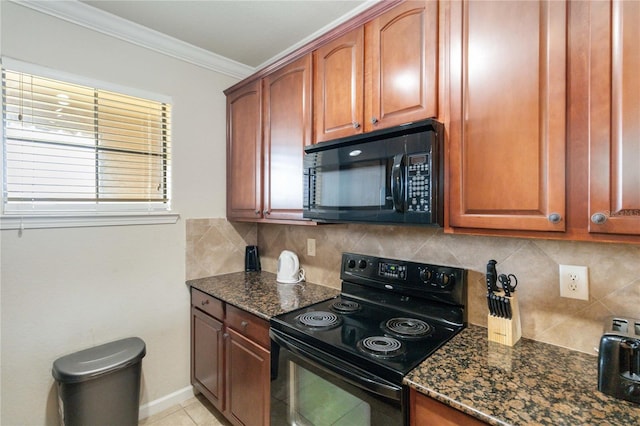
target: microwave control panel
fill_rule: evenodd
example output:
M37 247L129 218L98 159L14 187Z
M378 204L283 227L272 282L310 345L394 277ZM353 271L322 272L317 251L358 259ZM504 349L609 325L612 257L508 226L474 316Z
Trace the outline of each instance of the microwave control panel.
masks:
M431 189L430 184L430 153L421 153L417 154L411 154L407 156L407 212L430 213L430 202Z

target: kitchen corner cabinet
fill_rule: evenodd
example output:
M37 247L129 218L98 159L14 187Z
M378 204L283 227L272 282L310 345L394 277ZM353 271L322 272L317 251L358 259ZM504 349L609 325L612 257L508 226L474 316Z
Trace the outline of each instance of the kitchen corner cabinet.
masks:
M227 217L231 220L259 221L280 220L302 220L302 161L305 145L311 144L311 56L307 55L260 79L240 87L227 95ZM300 184L291 185L292 181Z
M589 232L598 233L640 235L640 50L637 45L640 38L640 1L604 1L590 3L591 38L590 87L591 102L589 136Z
M437 87L438 3L434 1L408 1L402 3L367 23L314 50L314 141L319 142L349 136L437 116Z
M448 64L450 107L448 178L449 227L538 231L565 231L566 78L567 36L567 4L563 1L489 2L453 1L448 8L450 13Z
M191 381L195 389L200 392L231 422L236 425L253 426L269 425L270 417L270 346L268 332L269 326L268 322L242 310L229 305L198 290L192 289L191 328Z
M478 426L486 424L464 413L439 402L422 394L411 388L410 391L410 426L427 426L431 425L444 426Z

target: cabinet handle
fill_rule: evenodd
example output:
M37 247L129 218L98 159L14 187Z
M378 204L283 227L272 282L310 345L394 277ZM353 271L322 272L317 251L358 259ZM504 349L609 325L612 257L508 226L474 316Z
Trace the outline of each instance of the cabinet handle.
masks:
M374 125L378 122L378 120L376 117L372 117L371 120L371 124L375 124Z
M246 321L242 321L241 323L241 327L244 329L246 329L246 327L247 327L249 323Z
M202 301L201 304L203 306L208 305L210 303L208 299L206 299Z
M360 123L358 122L354 122L353 124L353 128L356 129L358 129L360 127Z
M607 220L607 216L603 213L599 212L594 214L591 216L591 221L595 224L600 225L604 224Z
M562 221L562 216L558 213L551 213L548 217L549 222L553 223L551 224L556 224Z

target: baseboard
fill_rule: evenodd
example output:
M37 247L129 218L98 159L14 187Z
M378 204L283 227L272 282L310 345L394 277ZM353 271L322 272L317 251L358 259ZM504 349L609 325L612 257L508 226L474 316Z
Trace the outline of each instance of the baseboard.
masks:
M184 388L140 406L139 413L139 420L141 420L165 410L173 406L181 403L193 397L194 395L194 391L192 386L188 386Z

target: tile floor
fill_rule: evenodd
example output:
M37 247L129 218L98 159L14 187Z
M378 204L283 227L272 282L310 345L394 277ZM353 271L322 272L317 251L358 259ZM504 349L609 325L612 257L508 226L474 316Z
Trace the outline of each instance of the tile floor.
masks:
M138 425L151 426L232 426L201 394L187 400L164 411L149 417L140 421Z

